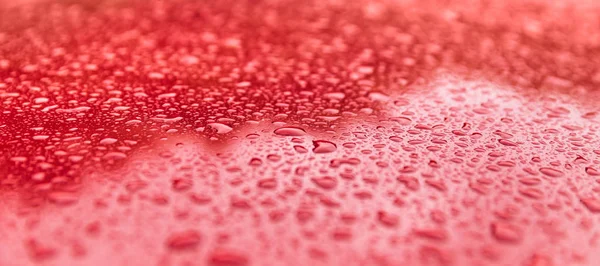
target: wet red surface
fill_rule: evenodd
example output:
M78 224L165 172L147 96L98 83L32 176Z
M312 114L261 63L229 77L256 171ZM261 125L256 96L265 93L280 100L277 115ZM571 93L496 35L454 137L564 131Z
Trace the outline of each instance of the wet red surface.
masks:
M313 1L65 1L51 2L30 0L0 3L0 239L0 265L546 265L600 265L600 142L597 100L600 83L600 8L592 1Z

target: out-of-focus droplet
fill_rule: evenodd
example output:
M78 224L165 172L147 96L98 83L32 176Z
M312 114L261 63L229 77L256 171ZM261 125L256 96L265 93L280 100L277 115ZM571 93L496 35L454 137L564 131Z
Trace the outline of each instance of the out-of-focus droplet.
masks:
M176 250L184 250L193 249L197 247L200 243L201 237L200 233L195 230L192 229L188 230L174 233L169 236L166 241L166 245L170 248Z

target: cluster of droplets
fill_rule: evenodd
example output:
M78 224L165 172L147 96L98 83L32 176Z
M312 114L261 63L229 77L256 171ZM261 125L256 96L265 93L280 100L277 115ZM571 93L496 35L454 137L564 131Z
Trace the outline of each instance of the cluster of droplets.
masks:
M210 265L336 265L562 265L576 263L592 265L598 258L600 198L600 151L596 113L579 98L540 96L551 89L596 99L594 88L600 81L593 58L600 44L598 31L585 26L570 29L582 20L595 21L584 14L556 13L556 6L544 11L521 10L506 20L510 7L459 5L456 10L369 1L311 4L287 1L245 4L216 1L212 3L189 1L134 3L128 8L91 2L79 5L41 3L0 9L0 163L0 190L8 203L16 193L25 203L16 211L0 209L0 235L9 235L0 244L8 252L0 253L0 265L8 264L5 254L16 254L12 260L17 266L36 261L69 264L74 260L106 263L106 253L115 265L147 253L137 264L197 264L199 260ZM443 76L437 83L427 81L439 69L476 71L515 86L508 89L487 81L469 83ZM565 14L574 20L551 21Z
M508 72L509 81L524 87L570 89L574 92L588 91L598 80L598 73L588 71L593 61L579 59L591 57L598 42L579 31L565 32L568 25L557 25L543 14L554 14L556 7L550 5L541 14L525 10L513 18L519 22L511 24L501 20L481 24L474 16L475 9L496 7L447 7L443 12L416 5L404 17L391 15L405 6L373 2L342 5L334 1L315 7L308 5L291 9L285 0L271 5L230 5L226 2L206 4L184 1L177 4L134 5L134 11L97 3L74 5L42 3L1 9L3 18L0 39L10 40L1 46L5 52L0 60L0 97L3 106L0 118L2 150L1 162L5 169L2 186L15 188L34 183L77 179L82 169L98 162L111 165L123 160L132 149L175 134L199 133L216 141L237 128L264 120L298 123L317 128L332 128L339 119L371 114L377 111L377 103L389 99L383 91L396 91L412 84L422 82L435 68L464 68L489 70L497 78ZM581 46L572 50L563 34L570 34ZM492 50L503 51L501 59L491 58ZM493 16L502 16L507 10L501 5ZM549 64L555 61L555 54L560 55L560 67ZM48 16L34 16L47 10L51 10ZM534 49L543 42L547 49ZM496 27L506 27L500 32L495 32ZM347 15L335 16L338 11ZM225 22L223 16L232 16Z
M111 237L118 232L115 222L127 230L135 230L137 220L145 220L145 231L134 236L154 245L154 249L169 249L169 260L192 264L199 255L212 265L231 265L268 264L285 261L291 264L346 265L379 263L383 265L500 265L516 262L525 265L558 265L576 263L593 266L600 238L597 225L600 208L597 166L599 157L596 119L586 109L561 96L548 100L521 95L488 83L446 79L431 86L391 97L383 110L387 117L374 116L337 123L336 130L324 131L307 126L260 124L247 127L245 132L232 132L231 141L219 146L209 139L182 138L143 148L122 168L113 173L90 174L100 179L89 189L95 193L85 197L74 192L52 192L51 201L60 206L67 206L62 215L72 217L77 212L94 213L93 219L76 219L60 225L39 226L39 216L31 215L28 221L40 236L27 242L26 247L35 260L59 259L66 251L51 240L55 233L52 228L81 227L87 239L71 243L91 254L103 248L90 246L113 244ZM124 255L140 250L134 245L121 251ZM351 254L353 249L373 251L364 255ZM121 236L120 241L132 241L131 236Z

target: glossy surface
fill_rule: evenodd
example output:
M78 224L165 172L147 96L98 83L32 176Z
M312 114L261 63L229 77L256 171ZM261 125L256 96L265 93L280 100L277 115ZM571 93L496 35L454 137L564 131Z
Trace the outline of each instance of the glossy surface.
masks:
M594 1L348 1L94 1L18 1L0 5L0 265L554 265L597 265L600 261L600 144L597 101L600 82L600 11Z

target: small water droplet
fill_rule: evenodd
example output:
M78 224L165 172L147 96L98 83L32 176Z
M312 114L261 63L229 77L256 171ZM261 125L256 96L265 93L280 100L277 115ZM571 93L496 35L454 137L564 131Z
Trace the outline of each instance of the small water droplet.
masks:
M561 177L565 174L561 171L553 168L545 167L543 167L539 169L541 173L542 173L550 177Z
M302 136L306 134L306 132L304 129L297 127L282 127L275 130L274 133L281 136Z
M498 240L502 242L508 242L512 243L520 241L522 236L522 233L519 227L505 222L497 222L492 224L491 229L492 235Z
M332 142L324 140L316 140L312 142L314 146L313 151L315 153L329 153L334 152L337 148L336 144L335 144Z
M196 248L200 242L201 236L199 232L195 230L191 229L189 230L173 233L168 237L166 241L166 245L170 248L176 250L187 250Z

